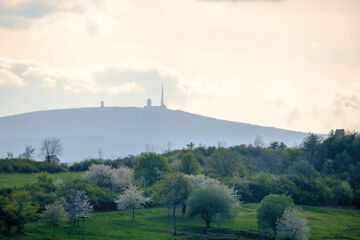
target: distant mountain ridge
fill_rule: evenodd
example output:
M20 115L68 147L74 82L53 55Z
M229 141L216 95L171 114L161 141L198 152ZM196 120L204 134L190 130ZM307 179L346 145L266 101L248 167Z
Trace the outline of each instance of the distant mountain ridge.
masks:
M228 121L211 118L182 111L163 108L107 107L101 108L86 108L51 110L19 114L0 118L0 157L5 157L7 152L18 154L22 152L25 145L29 144L35 146L38 153L41 139L48 137L56 137L61 139L64 147L64 154L59 158L63 161L68 162L79 161L85 158L97 156L98 149L102 149L107 157L125 156L129 154L137 154L149 150L160 152L167 150L167 143L171 141L172 149L184 147L187 143L192 142L209 146L216 145L218 141L225 142L227 146L252 143L257 135L261 136L265 143L272 141L282 141L288 145L299 144L307 134L300 132Z

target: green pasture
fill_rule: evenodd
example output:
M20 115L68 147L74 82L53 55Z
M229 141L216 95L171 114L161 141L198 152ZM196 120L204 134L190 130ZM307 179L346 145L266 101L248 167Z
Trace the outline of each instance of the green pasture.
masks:
M97 239L106 240L120 239L133 240L160 240L205 239L256 239L255 237L262 234L257 227L256 222L256 210L259 204L242 204L236 219L229 221L212 224L212 229L205 235L204 225L200 218L190 219L186 217L178 217L178 236L172 236L173 225L172 220L167 218L167 209L163 208L156 208L137 210L135 214L135 221L131 221L131 214L128 212L98 212L90 214L86 222L86 234L85 239L89 239L93 240ZM353 209L344 209L303 206L304 212L311 229L309 239L322 239L326 240L337 239L360 239L360 211ZM12 239L27 240L54 239L52 235L52 229L38 222L34 222L25 225L25 234L18 234L14 233L10 236L0 236L1 239L7 240ZM75 227L68 223L64 223L57 231L56 239L81 239L82 227Z

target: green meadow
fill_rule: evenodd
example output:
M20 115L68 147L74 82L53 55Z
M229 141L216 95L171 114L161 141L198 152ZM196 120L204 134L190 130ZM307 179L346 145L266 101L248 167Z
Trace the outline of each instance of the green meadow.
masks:
M200 218L190 219L186 217L178 217L178 235L173 237L172 232L173 229L172 220L167 218L167 209L163 208L154 208L138 210L135 213L135 221L132 221L130 213L126 211L120 212L113 211L109 212L97 212L90 214L86 222L86 234L85 239L100 239L104 240L117 239L147 240L192 239L262 239L255 237L262 234L257 227L256 222L256 210L259 204L242 204L236 219L229 221L212 224L212 229L205 234L204 229L204 225ZM326 240L337 239L360 239L360 211L352 209L344 209L302 206L305 215L311 228L310 232L309 239L322 239ZM27 223L25 229L25 234L19 234L13 233L9 236L2 236L4 240L12 239L27 240L54 239L52 235L52 229L43 225L39 222ZM74 227L69 223L65 223L57 230L56 239L81 239L82 227Z
M24 185L29 183L33 183L36 179L36 176L40 174L38 173L31 173L27 174L0 174L0 188L5 188L20 187ZM58 173L50 174L53 178L54 180L58 179L58 178L63 180L80 178L84 173L85 172L61 172L63 173Z

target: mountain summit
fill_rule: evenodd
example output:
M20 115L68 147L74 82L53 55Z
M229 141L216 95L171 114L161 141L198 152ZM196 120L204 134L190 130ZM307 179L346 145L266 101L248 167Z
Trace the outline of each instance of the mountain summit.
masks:
M261 136L265 143L272 141L281 141L290 146L301 142L306 135L305 133L241 123L215 119L177 110L171 110L164 107L153 107L149 106L143 108L127 107L112 107L88 108L53 110L33 112L0 118L0 157L4 157L7 152L21 153L26 145L32 145L39 150L41 140L47 137L56 137L61 139L64 149L64 153L60 159L66 162L80 161L85 158L97 156L99 148L103 150L106 157L116 157L148 151L161 152L167 150L170 141L172 148L181 148L190 142L206 145L215 145L219 142L225 142L227 146L252 143L257 136Z

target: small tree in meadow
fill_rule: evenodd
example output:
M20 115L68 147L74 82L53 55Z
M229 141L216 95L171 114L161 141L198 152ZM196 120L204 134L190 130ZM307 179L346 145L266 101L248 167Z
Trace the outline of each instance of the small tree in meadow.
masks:
M287 208L281 218L277 221L276 228L276 237L282 240L292 239L295 240L307 240L307 234L309 230L307 223L305 218L299 209L295 208Z
M59 225L67 220L68 216L61 202L58 201L54 203L46 206L44 211L41 215L41 220L47 225L52 227L53 229L53 233L54 239L56 236L56 229Z
M229 219L234 217L235 209L237 201L231 193L231 190L222 185L212 185L201 187L192 194L188 201L188 215L191 217L198 215L203 219L206 225L206 228L210 228L213 221L219 216Z
M159 182L156 187L157 191L156 196L160 201L162 203L172 208L173 212L172 216L174 221L174 235L176 235L176 210L178 206L185 206L185 203L189 196L191 192L191 186L189 180L181 173L174 173L166 175L164 179Z
M76 220L78 220L78 217L81 216L85 215L92 211L93 207L91 204L85 191L74 191L69 197L67 200L64 200L64 205L66 210L69 214L71 218L73 221L74 225L76 224ZM79 222L77 222L78 224L79 226Z
M268 195L261 201L259 209L257 211L257 223L259 228L261 229L268 230L272 230L275 235L276 231L276 226L277 222L282 216L286 208L294 206L294 204L292 198L285 195L272 194Z
M145 204L151 201L151 199L147 197L145 197L144 193L142 190L138 190L135 186L131 186L127 189L126 189L124 193L118 195L115 200L114 200L117 205L118 210L131 210L132 212L132 220L134 220L134 215L135 209L142 208L146 205Z

